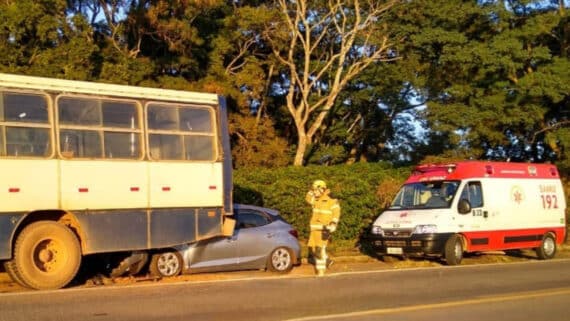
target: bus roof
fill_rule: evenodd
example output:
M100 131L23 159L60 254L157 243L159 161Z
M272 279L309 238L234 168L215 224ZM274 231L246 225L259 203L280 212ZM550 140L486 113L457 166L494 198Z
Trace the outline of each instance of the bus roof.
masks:
M457 162L444 164L430 164L420 165L415 168L405 183L410 183L441 180L459 180L473 178L493 178L542 179L559 179L559 174L555 165L549 164L519 163L478 161L461 161Z
M90 94L109 96L149 99L182 102L205 104L213 105L218 103L218 97L216 94L154 88L91 82L29 76L0 73L0 87L19 89L32 89L36 90L62 92L67 93Z

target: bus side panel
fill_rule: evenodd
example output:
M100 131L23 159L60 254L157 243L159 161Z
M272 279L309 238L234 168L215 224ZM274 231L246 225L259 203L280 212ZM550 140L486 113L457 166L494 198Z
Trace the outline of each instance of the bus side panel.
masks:
M198 239L203 239L219 235L223 232L221 231L222 225L222 212L220 208L212 209L202 209L198 210Z
M219 96L219 120L220 136L219 140L222 144L223 169L224 173L223 179L224 191L223 189L224 197L224 210L227 215L233 213L233 171L229 130L227 116L227 107L225 98L223 96Z
M0 216L0 260L7 259L11 258L12 243L12 239L15 231L19 223L24 217L24 213L1 213Z
M61 208L67 210L85 210L135 208L148 208L148 190L147 167L146 163L141 161L83 160L62 160L60 164L61 170Z
M150 208L183 207L223 207L223 168L222 163L214 162L163 162L149 162L150 188Z
M85 242L86 246L84 254L111 252L131 250L146 249L148 245L148 222L146 210L131 210L99 211L78 211L74 212L77 218L80 223L83 234L87 241Z
M28 212L40 209L58 209L58 172L56 160L40 159L35 160L27 159L3 159L0 171L0 202L3 212L18 212L23 211Z
M156 209L152 210L150 215L151 219L150 224L150 248L161 248L186 243L192 242L196 240L196 209L190 208L186 208L182 209Z

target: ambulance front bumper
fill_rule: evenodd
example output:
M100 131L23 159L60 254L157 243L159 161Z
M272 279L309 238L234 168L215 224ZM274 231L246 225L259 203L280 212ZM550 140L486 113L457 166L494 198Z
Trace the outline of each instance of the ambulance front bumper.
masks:
M428 234L416 234L406 237L386 237L382 235L378 235L370 234L368 238L372 245L375 251L379 254L410 255L441 255L443 254L446 242L453 233L432 233Z

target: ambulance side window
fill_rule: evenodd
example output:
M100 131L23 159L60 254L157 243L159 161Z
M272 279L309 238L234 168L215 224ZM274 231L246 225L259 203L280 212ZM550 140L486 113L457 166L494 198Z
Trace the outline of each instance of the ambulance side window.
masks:
M483 206L482 187L480 182L469 182L464 188L461 195L461 199L465 199L469 201L471 205L472 208L476 208L481 207Z

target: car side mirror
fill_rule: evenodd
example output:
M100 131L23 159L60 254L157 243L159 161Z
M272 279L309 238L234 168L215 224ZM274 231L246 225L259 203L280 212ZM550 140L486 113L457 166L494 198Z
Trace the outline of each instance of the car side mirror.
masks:
M466 199L461 199L458 203L458 212L461 214L467 214L471 212L471 206L470 202Z

